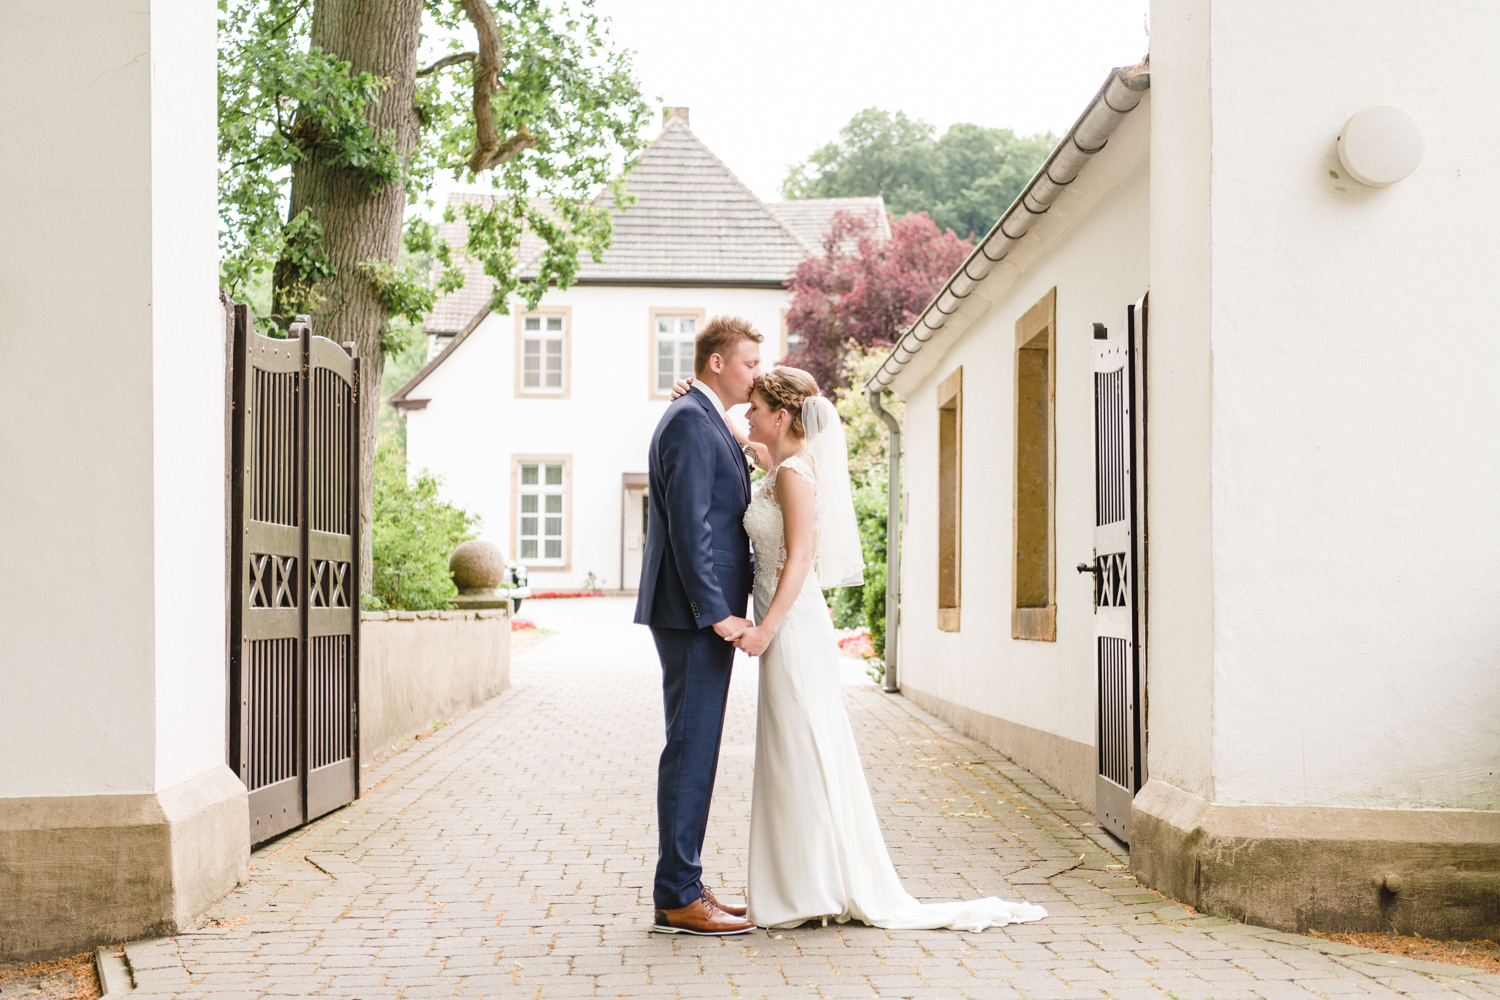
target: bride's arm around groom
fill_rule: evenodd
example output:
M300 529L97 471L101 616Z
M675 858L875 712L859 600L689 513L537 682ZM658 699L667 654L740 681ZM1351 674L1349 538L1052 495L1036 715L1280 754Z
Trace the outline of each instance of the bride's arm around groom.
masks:
M665 517L651 526L662 528L660 560L670 560L670 566L658 564L649 568L660 575L676 575L693 619L668 626L698 628L711 623L722 637L733 639L735 627L744 621L744 602L733 608L718 575L727 561L722 552L716 555L710 517L717 489L723 490L715 471L723 446L707 412L690 401L662 425L654 454ZM654 554L648 541L648 559ZM642 588L647 574L643 566Z

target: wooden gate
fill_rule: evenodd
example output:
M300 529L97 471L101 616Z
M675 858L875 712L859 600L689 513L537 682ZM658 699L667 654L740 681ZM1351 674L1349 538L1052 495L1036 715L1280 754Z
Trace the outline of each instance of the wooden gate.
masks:
M307 316L291 325L292 339L275 339L256 334L248 307L236 305L233 348L231 456L231 610L229 763L249 790L251 841L258 844L352 800L358 795L359 361L333 342L313 335Z
M1095 495L1094 562L1078 568L1093 573L1097 702L1097 742L1096 813L1102 826L1129 844L1131 803L1144 778L1140 719L1144 688L1141 673L1141 543L1138 512L1144 505L1138 490L1139 455L1144 426L1139 417L1137 402L1144 371L1141 363L1145 331L1146 299L1129 308L1125 333L1111 337L1103 324L1095 324L1093 367L1095 410Z

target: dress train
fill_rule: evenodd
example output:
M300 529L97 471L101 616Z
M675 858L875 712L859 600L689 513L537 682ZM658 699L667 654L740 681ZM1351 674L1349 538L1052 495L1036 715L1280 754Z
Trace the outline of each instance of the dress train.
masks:
M894 929L950 928L970 931L1045 918L1042 906L993 898L924 904L905 892L890 859L843 701L834 629L814 572L809 578L760 661L758 721L749 852L747 898L750 919L765 927L788 927L821 917ZM785 558L782 517L772 491L775 475L788 467L817 486L813 468L804 458L794 456L763 481L744 518L758 555L754 595L758 619L768 611Z

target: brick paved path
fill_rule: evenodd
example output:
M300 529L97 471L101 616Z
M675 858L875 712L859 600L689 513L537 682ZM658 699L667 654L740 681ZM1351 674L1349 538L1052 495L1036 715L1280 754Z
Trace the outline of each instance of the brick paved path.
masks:
M1049 908L1048 921L983 932L891 932L852 925L718 939L649 936L654 849L654 769L662 738L659 674L646 630L628 625L629 601L595 598L526 608L561 632L525 652L514 666L516 688L372 770L360 801L255 853L252 882L215 907L202 927L173 939L128 946L138 990L221 999L274 996L409 997L733 996L1026 998L1030 1000L1290 1000L1313 996L1500 997L1500 979L1198 917L1137 885L1088 818L1026 772L868 684L846 687L848 703L896 866L915 896L940 899L987 894L1026 898ZM744 885L755 700L755 668L742 661L736 677L705 861L708 883L738 897Z

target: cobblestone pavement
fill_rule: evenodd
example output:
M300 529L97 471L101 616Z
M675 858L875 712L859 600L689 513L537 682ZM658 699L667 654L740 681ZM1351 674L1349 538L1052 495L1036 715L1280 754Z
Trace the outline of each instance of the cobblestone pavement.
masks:
M557 633L517 658L514 689L371 770L361 800L255 852L251 881L216 906L200 928L170 939L127 946L138 991L217 999L318 995L356 998L644 996L955 997L1040 1000L1287 1000L1320 996L1500 997L1500 978L1202 918L1140 887L1128 875L1122 850L1070 803L1009 761L846 671L847 700L896 866L915 896L937 899L994 894L1042 903L1050 919L981 933L895 932L850 925L714 939L650 936L655 762L662 741L659 673L646 630L628 624L629 600L541 601L526 610ZM738 665L704 864L709 885L739 897L745 878L755 696L754 665Z

